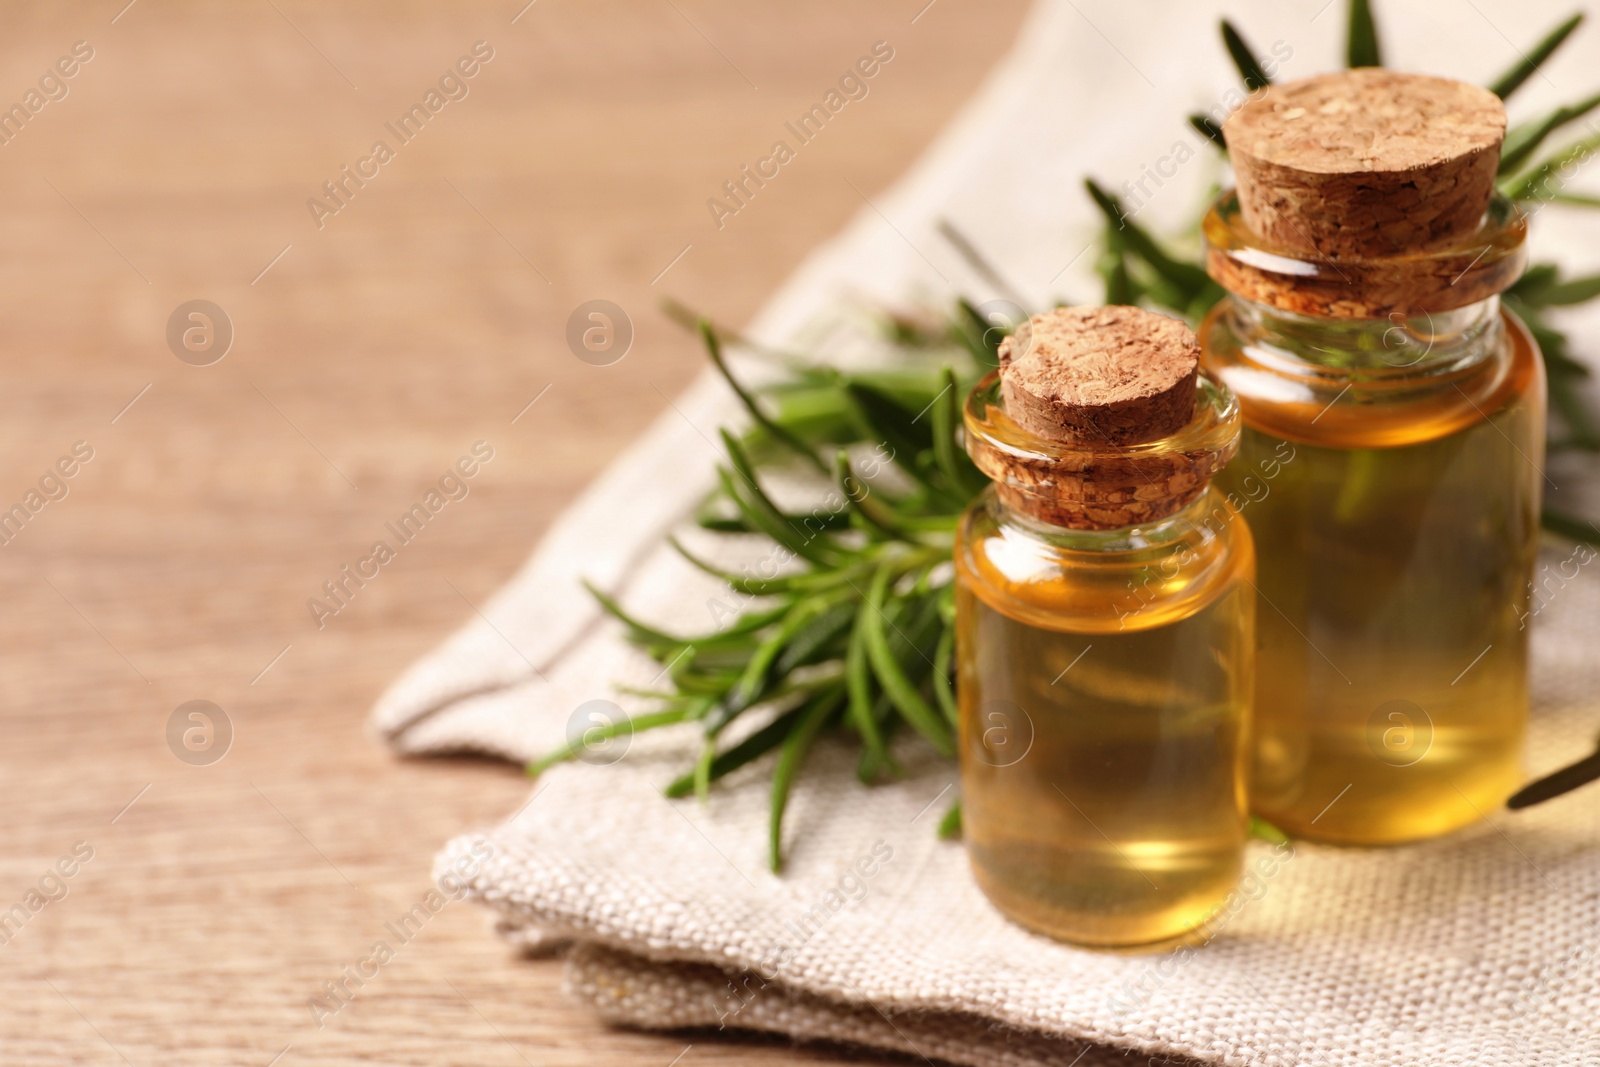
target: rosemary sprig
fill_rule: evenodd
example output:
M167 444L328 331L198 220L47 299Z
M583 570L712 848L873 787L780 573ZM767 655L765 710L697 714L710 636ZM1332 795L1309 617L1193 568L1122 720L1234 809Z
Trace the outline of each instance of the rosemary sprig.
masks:
M768 853L773 870L781 868L784 815L790 791L816 741L831 731L861 745L857 776L867 784L898 773L890 743L906 727L944 756L952 755L956 704L952 677L953 595L948 563L955 520L984 482L960 447L960 400L977 376L993 365L1004 330L963 299L943 318L884 313L884 336L904 356L897 369L845 371L756 345L669 302L667 315L699 333L709 355L751 417L743 434L724 433L719 488L697 511L698 524L710 531L765 534L792 563L776 577L726 571L671 542L691 563L756 601L723 626L697 635L673 635L636 619L598 589L594 596L637 645L664 666L673 690L656 696L662 707L584 736L589 744L665 725L694 723L702 733L701 756L664 790L668 797L703 796L722 778L774 753ZM1194 254L1181 254L1129 218L1117 198L1089 179L1085 189L1104 220L1097 269L1108 304L1146 304L1198 321L1223 294ZM1590 372L1569 354L1569 338L1551 323L1552 311L1600 298L1600 275L1565 279L1553 264L1535 264L1503 297L1531 328L1544 350L1555 413L1551 447L1600 452L1600 428L1577 389ZM1559 185L1570 164L1600 149L1600 135L1574 142L1533 160L1549 137L1600 104L1595 96L1516 128L1508 141L1500 189L1517 200L1596 208L1600 199L1565 193ZM761 478L779 465L811 472L840 505L806 515L784 513L763 488ZM1489 88L1508 98L1580 25L1576 14L1549 32ZM1349 66L1379 66L1382 48L1367 0L1350 0L1346 54ZM786 369L778 381L753 391L735 379L723 355L725 343L778 362ZM1270 82L1240 31L1223 21L1223 45L1249 90ZM1023 303L969 241L945 222L940 232L992 288ZM1600 766L1592 758L1527 790L1519 801L1532 804L1573 787ZM1600 542L1591 525L1549 512L1545 525L1555 533ZM893 464L904 486L890 491L850 450L871 450L874 465ZM728 728L759 708L768 720L731 742ZM1188 123L1226 153L1220 129L1198 114ZM531 764L532 774L577 754L581 741ZM941 836L960 834L959 801L938 823ZM1254 832L1269 839L1279 832L1262 824Z

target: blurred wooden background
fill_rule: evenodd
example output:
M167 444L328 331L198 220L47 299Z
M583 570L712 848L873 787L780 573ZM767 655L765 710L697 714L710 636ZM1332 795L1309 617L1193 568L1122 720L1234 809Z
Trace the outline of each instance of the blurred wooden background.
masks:
M427 890L432 852L450 835L509 814L528 791L517 770L483 762L399 762L364 732L364 714L382 687L508 577L552 518L702 366L696 346L656 310L666 294L742 323L812 248L857 210L908 166L1011 42L1022 0L749 5L726 0L333 5L281 0L214 5L99 0L79 5L7 5L0 43L0 101L23 106L0 148L0 359L0 509L44 503L0 551L0 797L8 814L0 856L0 912L23 907L0 952L0 1061L10 1064L677 1064L811 1062L833 1054L772 1043L608 1032L562 999L557 963L517 960L472 906L450 906L320 1029L307 1005ZM719 232L704 203L881 39L896 50L864 101L854 103ZM497 454L455 502L319 632L305 604L479 438ZM604 368L577 360L563 341L568 313L595 297L627 308L637 334L627 358ZM236 335L225 358L207 367L180 362L166 342L168 316L193 298L220 305ZM195 698L224 708L235 737L220 763L188 766L168 750L168 717ZM404 147L384 131L480 40L494 58ZM319 230L305 202L382 137L397 153ZM27 497L79 440L94 454L72 477ZM69 880L45 876L80 841L94 854ZM93 58L55 67L82 40ZM53 900L30 912L40 882Z

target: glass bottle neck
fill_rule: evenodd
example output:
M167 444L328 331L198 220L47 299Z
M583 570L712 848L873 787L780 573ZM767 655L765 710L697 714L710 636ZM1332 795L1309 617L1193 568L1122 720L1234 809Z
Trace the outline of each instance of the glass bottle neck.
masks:
M1289 373L1330 373L1354 380L1384 380L1390 382L1458 373L1489 359L1504 343L1504 326L1497 295L1450 311L1422 312L1408 317L1395 312L1387 319L1344 319L1297 314L1233 294L1225 304L1230 330L1258 364Z
M1160 555L1170 550L1193 547L1196 541L1209 539L1231 520L1233 513L1218 494L1206 489L1195 499L1175 512L1159 519L1111 529L1077 529L1045 522L1024 510L1010 505L991 487L982 495L982 506L988 509L997 525L1015 530L1046 543L1056 549L1071 552L1121 554L1135 553Z

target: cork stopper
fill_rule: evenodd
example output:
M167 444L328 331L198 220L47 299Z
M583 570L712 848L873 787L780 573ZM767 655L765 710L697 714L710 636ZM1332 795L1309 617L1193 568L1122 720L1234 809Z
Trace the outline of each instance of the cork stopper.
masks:
M1193 332L1181 321L1133 307L1063 308L1029 317L1027 327L1004 340L999 349L1002 390L1010 418L1029 432L1053 441L1122 447L1169 436L1185 426L1193 416L1199 347Z
M1008 505L1045 523L1078 529L1115 529L1165 518L1197 498L1237 446L1237 430L1201 445L1174 446L1167 440L1191 428L1197 413L1199 347L1193 332L1180 321L1132 307L1063 308L1034 316L1000 346L999 391L1005 419L991 422L983 404L967 412L967 450L980 469L994 481L1000 498Z
M1469 237L1480 227L1492 195L1506 123L1503 103L1488 90L1448 79L1369 68L1329 73L1269 89L1234 111L1222 129L1236 175L1240 210L1247 228L1271 243L1337 260L1387 257L1423 251Z

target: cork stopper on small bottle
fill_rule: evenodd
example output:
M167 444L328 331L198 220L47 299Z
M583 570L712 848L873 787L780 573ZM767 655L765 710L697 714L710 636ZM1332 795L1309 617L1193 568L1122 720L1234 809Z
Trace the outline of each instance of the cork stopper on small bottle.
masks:
M1114 529L1168 517L1203 493L1213 473L1234 453L1236 436L1222 446L1164 447L1162 442L1188 428L1196 417L1199 346L1193 333L1183 322L1133 307L1062 308L1034 316L1000 346L999 390L1012 431L1000 431L969 410L967 450L1007 504L1046 523L1079 529Z
M1452 80L1369 67L1326 74L1270 88L1235 111L1222 128L1236 176L1240 210L1246 227L1267 241L1333 259L1373 259L1426 250L1468 237L1480 227L1492 195L1507 118L1501 101L1490 91Z
M1001 380L1008 416L1025 430L1050 440L1094 446L1128 446L1170 435L1185 426L1193 415L1200 348L1192 331L1180 321L1132 306L1065 308L1032 316L1027 324L1000 345Z

